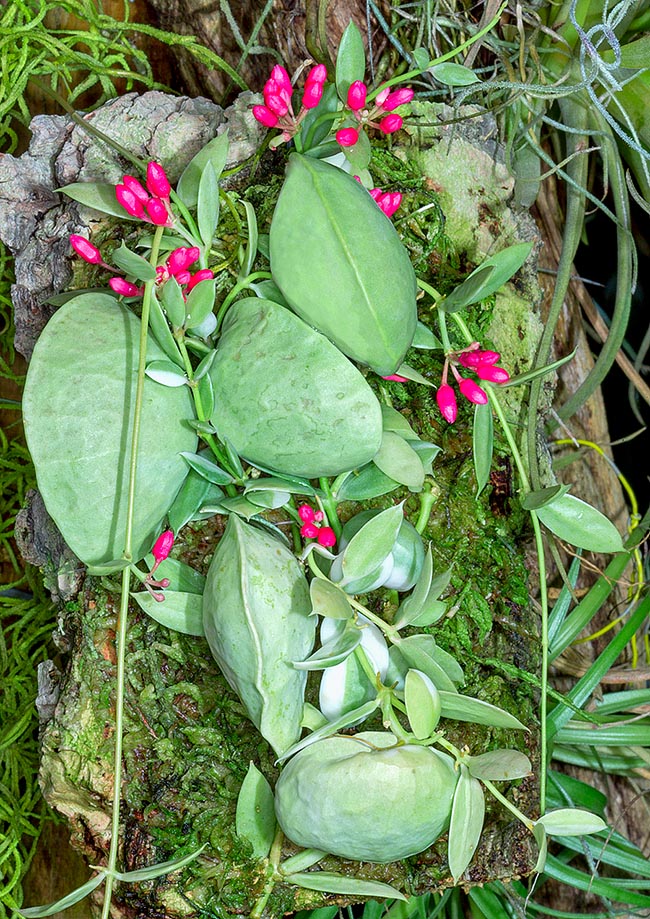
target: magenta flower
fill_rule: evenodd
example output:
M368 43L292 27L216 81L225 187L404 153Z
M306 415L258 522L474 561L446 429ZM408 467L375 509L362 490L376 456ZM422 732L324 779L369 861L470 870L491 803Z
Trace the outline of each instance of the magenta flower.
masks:
M134 284L127 281L120 277L112 277L108 283L110 288L119 295L127 297L134 297L141 296L143 292L143 289L138 287Z
M274 128L278 123L278 117L269 109L264 105L255 105L252 109L253 115L258 122L268 128Z
M154 161L150 161L147 166L147 187L150 193L156 198L165 199L169 197L171 191L171 187L164 169L161 165Z
M347 95L347 106L354 112L358 112L365 106L367 93L367 87L361 80L356 80L350 86Z
M336 541L336 536L334 530L328 526L322 526L318 532L317 537L317 541L321 546L328 547L335 545Z
M457 402L455 393L453 389L447 382L440 384L436 394L436 400L441 413L444 419L451 424L456 420L457 414Z
M85 261L90 264L99 265L104 263L99 249L92 244L83 236L75 234L71 234L69 238L72 247L76 253Z
M298 506L297 512L300 519L305 523L314 523L316 515L314 510L311 506L306 504L303 504Z
M270 79L279 87L291 95L292 91L292 86L290 78L285 68L280 65L275 65L271 72Z
M214 273L209 269L201 269L191 276L187 284L187 292L191 291L201 281L213 279Z
M379 122L379 129L385 134L390 134L400 130L403 124L403 120L402 117L396 114L389 114Z
M322 97L324 87L324 83L314 82L308 83L305 86L302 99L302 107L305 109L312 109L317 107Z
M319 533L319 527L314 523L304 523L300 529L300 533L303 538L307 538L312 539L317 537Z
M457 377L460 392L469 401L475 404L486 404L488 401L488 395L475 381L469 378L463 378Z
M145 208L149 218L152 223L158 226L172 226L170 214L164 201L158 198L152 198L146 203Z
M510 378L508 371L501 367L495 365L483 364L479 364L475 369L476 374L481 380L501 384L508 382Z
M172 530L166 530L157 538L151 551L155 561L154 567L152 570L168 557L173 546L174 540L174 534Z
M144 215L144 204L136 194L124 184L118 184L115 189L116 197L121 206L126 210L129 215L141 219Z
M359 138L358 131L354 128L344 128L337 131L335 137L338 144L343 147L350 147L356 144Z
M134 177L126 174L123 178L123 183L144 205L148 201L150 196L139 180Z
M402 88L391 92L387 95L381 103L379 101L379 97L377 97L377 104L381 106L385 111L392 111L400 106L408 103L413 99L414 91L410 88Z

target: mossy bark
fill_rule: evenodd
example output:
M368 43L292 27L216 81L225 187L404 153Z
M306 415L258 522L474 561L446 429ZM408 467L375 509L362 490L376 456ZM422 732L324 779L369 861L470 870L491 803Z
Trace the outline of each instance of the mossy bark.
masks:
M238 789L252 759L273 784L278 773L271 753L213 662L205 641L169 632L134 608L130 615L125 736L125 778L122 807L122 870L130 870L207 847L185 871L145 883L119 887L116 901L123 916L190 916L213 909L220 915L249 914L266 881L265 864L252 860L248 846L233 831ZM478 754L499 745L526 751L534 765L533 775L506 789L519 808L534 818L538 800L539 769L536 682L540 671L539 624L530 604L524 551L528 534L516 501L503 440L497 432L495 465L491 486L477 498L471 451L471 405L462 405L456 425L446 426L436 409L431 390L417 384L385 383L383 392L422 436L443 446L430 485L437 498L424 535L431 540L437 569L453 566L449 614L433 630L439 644L457 657L467 674L463 691L510 710L531 729L527 734L452 723L444 725L449 740ZM397 223L420 275L443 290L468 273L486 254L536 234L528 217L510 207L511 184L495 142L493 122L481 117L479 135L434 126L445 111L437 107L417 108L406 142L377 151L372 165L379 183L395 185L405 193L404 215ZM112 778L116 583L88 579L62 610L61 625L69 650L60 701L44 735L41 780L47 799L69 820L75 842L93 865L104 862L109 843ZM124 167L65 121L58 124L64 143L51 143L40 167L33 154L9 167L23 180L37 168L45 185L47 206L17 247L24 255L45 222L56 227L58 248L64 252L68 233L87 225L107 239L111 229L74 205L60 205L53 194L62 172L68 179L117 179ZM521 372L530 364L540 331L534 270L530 268L493 301L468 315L473 334L502 351L510 367ZM525 875L531 871L535 858L533 838L499 805L489 803L483 841L462 882L470 884ZM326 858L321 867L390 883L410 894L449 887L444 836L428 851L405 862L376 866ZM122 100L94 114L95 123L109 124L122 142L142 155L153 155L152 144L162 134L153 117L160 93ZM185 112L197 114L190 100L177 100L161 119L171 146L158 145L154 152L175 179L194 149L177 141ZM186 528L177 546L182 558L205 572L224 523L218 518ZM257 217L264 232L278 179L277 158L268 160L260 172L245 177L247 197L260 204ZM346 899L278 884L265 908L268 916ZM242 151L259 143L243 100L227 118ZM416 353L406 359L437 384L441 370L441 355ZM220 110L203 100L199 107L203 142L224 119ZM511 390L504 404L514 426L521 411L521 396ZM405 494L407 515L414 521L419 513L419 498ZM368 602L380 613L386 600L371 595ZM69 161L77 154L83 163L72 177ZM430 319L425 302L421 319Z

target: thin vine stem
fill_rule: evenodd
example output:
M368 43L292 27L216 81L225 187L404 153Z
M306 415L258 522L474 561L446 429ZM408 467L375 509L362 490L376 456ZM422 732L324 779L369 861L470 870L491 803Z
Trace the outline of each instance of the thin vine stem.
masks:
M130 593L131 571L129 565L123 569L116 639L117 655L115 725L113 798L112 806L111 837L107 868L107 873L102 912L102 919L109 919L113 887L119 849L123 742L123 724L126 669L126 646L128 623L128 606ZM139 358L132 431L125 532L124 557L127 561L132 562L132 539L135 504L138 452L144 388L149 316L154 281L148 281L145 285L142 308L139 350ZM164 227L157 227L153 239L149 263L156 267Z

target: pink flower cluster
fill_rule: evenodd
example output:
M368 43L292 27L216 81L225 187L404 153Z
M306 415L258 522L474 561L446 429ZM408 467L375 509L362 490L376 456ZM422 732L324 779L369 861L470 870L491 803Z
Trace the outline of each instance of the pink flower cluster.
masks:
M281 127L283 140L288 141L297 133L300 123L308 111L316 107L320 102L327 77L326 66L319 64L310 69L305 83L299 113L295 115L292 106L293 87L286 69L279 65L274 66L263 90L265 105L254 105L252 111L256 120L268 128Z
M401 193L397 192L384 192L379 188L373 188L368 192L375 201L379 207L388 217L392 217L400 206L402 199Z
M146 589L157 602L163 602L165 598L164 594L154 588L165 588L169 586L170 582L168 578L163 578L159 580L155 580L153 576L160 564L168 558L174 543L174 534L172 530L166 530L157 538L151 551L154 558L154 563L150 571L146 576L143 583Z
M187 269L200 258L200 247L179 247L171 252L164 265L158 266L156 283L159 287L171 277L175 277L178 283L185 288L183 292L186 296L199 282L215 277L210 269L202 269L192 274ZM73 233L70 237L71 246L82 259L91 264L98 265L110 271L116 270L103 261L100 250L91 243L84 237ZM108 282L110 288L116 293L122 296L131 297L142 296L143 288L126 280L122 277L114 276Z
M368 87L360 80L352 83L347 93L347 107L351 114L360 124L376 128L385 134L391 134L401 129L404 120L401 116L393 110L412 101L414 91L408 87L392 91L388 88L381 90L376 97L372 109L365 109ZM359 140L359 130L355 127L344 127L337 131L335 137L339 145L345 147L353 147Z
M133 176L125 175L121 184L116 185L116 198L129 215L141 219L159 226L171 226L173 222L169 202L171 187L163 167L159 164L153 161L148 163L147 168L146 188Z
M497 352L481 349L477 341L468 348L447 357L443 371L441 383L436 394L436 400L443 418L452 424L457 418L457 403L455 391L447 381L448 371L450 367L461 394L469 401L475 404L486 404L489 396L472 378L462 377L456 368L456 364L474 372L481 380L501 384L509 380L509 373L503 368L496 365L501 355Z
M303 523L300 529L300 533L303 538L316 539L319 545L326 547L330 547L336 544L336 536L333 529L328 526L321 526L325 516L322 511L316 511L309 505L303 504L298 507L298 516Z

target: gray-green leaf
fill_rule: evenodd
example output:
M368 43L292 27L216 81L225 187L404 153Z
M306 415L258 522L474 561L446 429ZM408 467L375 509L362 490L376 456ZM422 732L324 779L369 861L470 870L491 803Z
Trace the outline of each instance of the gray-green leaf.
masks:
M247 774L243 782L237 799L236 816L236 834L252 844L254 858L263 859L269 854L275 833L276 823L273 792L267 780L251 761Z
M131 594L142 610L157 622L166 627L184 634L204 637L202 602L202 596L195 593L171 590L168 588L163 591L165 599L161 602L156 601L147 590Z
M624 550L621 536L613 523L594 507L569 494L564 494L538 509L536 513L540 521L555 535L574 546L593 552L611 553Z
M449 869L456 883L467 868L478 845L483 826L485 810L484 794L481 784L469 774L467 767L461 764L459 777L454 796L448 842L448 853Z
M391 886L381 882L366 880L324 871L297 873L286 877L284 881L304 888L344 895L362 896L382 899L393 898L405 901L408 899L402 892Z
M474 778L501 781L507 781L522 778L531 774L532 768L529 758L519 751L508 749L499 749L476 756L468 757L466 761L470 773Z

